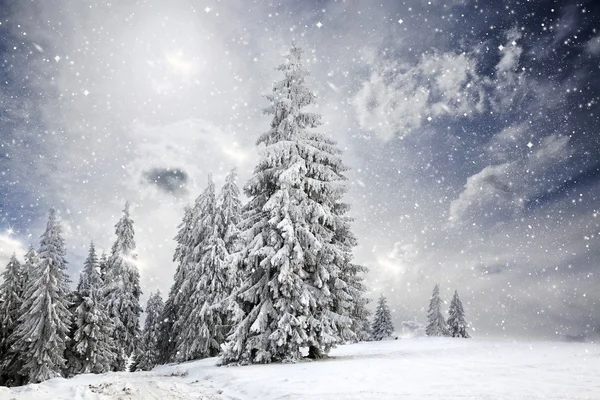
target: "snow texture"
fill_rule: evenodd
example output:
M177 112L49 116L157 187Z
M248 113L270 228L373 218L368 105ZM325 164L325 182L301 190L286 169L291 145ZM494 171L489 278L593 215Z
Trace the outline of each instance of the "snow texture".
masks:
M240 367L217 367L215 358L175 365L156 367L152 372L112 373L97 375L80 375L70 379L57 378L41 383L10 389L0 387L0 398L20 400L52 399L57 400L105 400L112 399L135 400L149 399L180 400L186 399L203 400L243 400L250 399L273 400L277 399L404 400L502 400L506 399L525 400L579 400L600 398L597 373L600 368L600 345L587 343L494 341L488 340L462 340L451 338L425 338L363 343L341 346L331 351L331 359L290 364L257 365Z

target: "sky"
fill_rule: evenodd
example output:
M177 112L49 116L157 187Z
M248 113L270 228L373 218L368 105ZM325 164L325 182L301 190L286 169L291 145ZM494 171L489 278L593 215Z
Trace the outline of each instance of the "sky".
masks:
M354 259L368 267L369 298L387 295L397 329L404 320L425 321L429 297L436 282L446 303L458 289L475 337L489 337L582 340L600 336L600 106L600 3L592 1L484 1L466 0L358 1L221 1L161 0L100 2L87 0L1 1L0 9L0 271L14 251L21 258L29 245L38 246L50 206L56 208L63 224L71 279L77 282L90 241L108 252L114 239L114 227L127 200L132 206L144 302L157 288L167 295L174 271L174 238L186 204L192 204L212 173L219 188L231 167L238 167L240 187L249 179L258 157L257 137L269 128L265 96L280 77L276 68L294 40L303 48L310 75L306 83L318 95L315 110L324 116L320 130L337 141L351 170L347 173L353 230L359 241Z

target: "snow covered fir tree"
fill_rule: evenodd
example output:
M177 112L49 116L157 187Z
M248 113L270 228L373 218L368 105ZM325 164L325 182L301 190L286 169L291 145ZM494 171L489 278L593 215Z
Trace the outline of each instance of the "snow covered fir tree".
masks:
M114 325L105 307L104 298L103 282L100 275L94 244L91 243L88 256L76 290L81 302L75 311L74 326L75 331L72 346L76 361L76 365L71 365L71 370L75 373L102 373L110 371L116 357L114 340L112 336Z
M379 299L372 324L371 333L372 340L379 341L392 338L393 337L394 329L391 313L389 306L387 305L387 301L384 295L382 294Z
M446 320L443 315L441 309L442 301L440 297L439 285L437 283L433 290L429 305L427 317L426 336L448 336L448 331L446 323Z
M65 259L66 251L60 223L57 219L55 210L51 208L46 229L41 238L39 254L39 259L33 269L28 272L28 278L23 291L23 299L16 328L12 336L10 352L16 355L19 361L12 365L19 370L6 371L18 381L24 378L29 382L39 382L62 375L62 371L65 367L64 353L68 339L70 315L67 297L70 281L66 273L66 263Z
M309 357L320 358L338 343L358 337L352 328L362 328L363 322L353 324L353 318L364 318L355 309L363 306L362 293L355 297L350 294L349 278L356 269L351 269L351 250L355 243L346 214L348 207L342 200L345 190L344 166L335 143L324 135L310 130L321 125L321 115L303 110L315 102L315 94L304 84L308 73L302 63L302 50L294 44L284 63L277 68L285 77L276 83L267 98L271 104L264 112L273 116L269 130L260 136L257 143L263 146L254 174L244 188L249 201L244 208L240 227L245 244L236 257L241 286L236 289L231 307L234 327L223 349L222 363L267 363L279 361L295 361L301 357L300 347L309 347Z
M134 238L133 222L130 217L129 203L126 203L121 218L115 226L115 233L117 237L113 245L105 270L103 302L111 320L115 325L113 332L114 351L116 356L112 366L112 370L119 371L125 370L128 358L136 352L140 335L139 319L142 309L138 302L142 293L139 282L140 278L136 263L137 255L135 251L136 246Z
M186 258L187 269L189 273L187 278L189 287L184 287L183 291L190 294L185 300L185 306L181 308L177 323L179 332L178 357L181 361L217 355L227 333L223 331L227 321L225 305L218 305L230 293L229 284L228 267L225 261L228 255L223 238L224 229L218 225L220 211L217 205L214 183L209 175L209 181L206 189L199 199L197 209L198 213L195 217L196 225L192 233L192 242L189 247L193 251Z
M454 295L449 307L447 325L448 332L449 336L456 337L465 338L469 338L470 336L467 331L468 325L465 319L465 315L462 303L460 299L457 291L455 291Z
M23 279L24 271L25 266L21 265L14 252L2 274L3 281L0 285L0 317L0 372L0 384L4 384L9 382L15 378L6 371L15 369L14 362L17 355L10 350L14 337L12 336L17 326L20 314L20 310L24 297L24 289L25 283Z
M146 317L139 347L134 362L135 367L130 368L133 370L141 370L146 371L150 370L159 363L159 335L161 330L162 318L164 303L159 290L150 296L147 303L145 311Z

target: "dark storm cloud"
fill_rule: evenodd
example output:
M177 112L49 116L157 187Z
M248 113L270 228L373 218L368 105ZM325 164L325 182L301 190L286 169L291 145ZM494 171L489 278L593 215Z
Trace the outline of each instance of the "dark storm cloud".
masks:
M188 174L183 170L179 168L153 168L143 173L144 178L147 183L154 185L163 192L178 196L186 193L187 191L186 185L188 182Z

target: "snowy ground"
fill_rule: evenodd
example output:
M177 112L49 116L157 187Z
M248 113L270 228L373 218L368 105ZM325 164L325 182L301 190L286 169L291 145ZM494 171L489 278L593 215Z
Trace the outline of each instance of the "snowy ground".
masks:
M365 343L340 347L332 352L332 359L315 362L307 361L296 364L237 367L215 367L215 358L178 365L157 367L154 371L143 373L114 373L102 375L84 375L71 379L54 379L40 384L11 389L0 388L0 400L49 399L53 400L66 399L201 399L205 400L228 399L362 399L511 399L600 399L600 346L596 344L575 343L521 342L474 340L439 338L421 338L385 342Z

